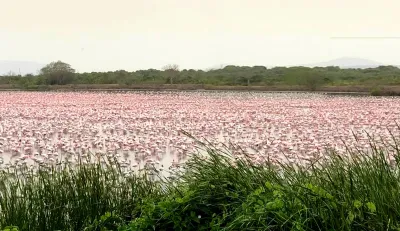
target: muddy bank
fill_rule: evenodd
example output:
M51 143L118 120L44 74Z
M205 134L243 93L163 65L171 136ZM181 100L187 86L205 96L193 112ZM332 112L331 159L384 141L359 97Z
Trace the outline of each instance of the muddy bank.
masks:
M0 85L0 90L5 91L7 90L12 91L16 90L43 91L120 91L198 91L250 91L273 92L310 92L305 86L290 85L257 86L221 86L197 84L138 84L130 85L108 84L85 84L63 85L38 85L25 88L19 86L6 84L4 85ZM313 92L323 93L335 95L388 95L392 96L396 95L400 95L400 86L383 86L378 88L371 86L322 86Z

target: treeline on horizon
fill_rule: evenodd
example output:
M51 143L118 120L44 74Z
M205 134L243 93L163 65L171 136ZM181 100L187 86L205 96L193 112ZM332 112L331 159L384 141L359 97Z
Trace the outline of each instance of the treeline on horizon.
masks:
M155 69L139 70L130 72L123 70L104 72L76 73L68 64L58 61L47 65L36 75L29 74L24 76L16 75L10 75L0 76L0 84L5 84L22 87L45 85L88 84L118 84L127 86L138 84L203 84L219 86L263 86L286 85L301 85L305 86L311 90L315 90L319 86L336 86L359 85L365 86L392 85L400 84L400 68L393 66L380 66L375 68L355 69L344 69L335 66L310 68L301 66L295 67L281 67L267 68L263 66L237 66L229 65L220 69L202 70L187 69L179 70L178 65L169 65L160 70Z

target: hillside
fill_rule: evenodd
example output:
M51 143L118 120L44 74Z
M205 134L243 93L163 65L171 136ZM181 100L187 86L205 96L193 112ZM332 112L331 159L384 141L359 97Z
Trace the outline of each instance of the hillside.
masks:
M11 73L10 72L16 75L37 74L37 72L45 65L36 62L22 61L0 61L0 75L3 75Z
M360 58L348 57L344 57L342 58L334 59L329 61L310 64L308 64L303 66L312 67L322 67L333 66L337 66L341 68L360 68L364 69L365 68L373 68L384 65L392 65L390 64L377 62L372 60Z

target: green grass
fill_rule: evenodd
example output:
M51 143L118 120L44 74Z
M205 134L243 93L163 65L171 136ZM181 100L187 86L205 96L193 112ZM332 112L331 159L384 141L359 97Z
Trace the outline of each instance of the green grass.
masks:
M75 167L69 164L50 167L42 166L35 170L31 170L25 166L12 167L0 173L0 227L11 226L16 226L23 230L79 230L88 225L105 213L111 211L124 220L130 220L140 208L143 198L159 196L161 191L157 183L151 182L144 176L139 176L132 174L127 174L117 165L95 163L93 164L81 164Z
M3 229L7 226L14 226L22 230L400 230L400 151L397 146L380 149L371 144L370 154L350 149L346 155L340 155L334 152L329 152L326 157L303 166L282 163L277 166L270 164L253 164L249 157L233 158L230 154L206 145L208 156L194 154L190 159L177 173L177 177L174 181L154 182L147 180L146 176L133 174L125 176L124 171L117 165L84 164L73 167L55 167L48 169L41 168L36 175L28 176L29 169L11 170L1 173L0 184L0 225ZM395 148L395 161L388 161L388 148ZM23 173L24 177L14 176Z

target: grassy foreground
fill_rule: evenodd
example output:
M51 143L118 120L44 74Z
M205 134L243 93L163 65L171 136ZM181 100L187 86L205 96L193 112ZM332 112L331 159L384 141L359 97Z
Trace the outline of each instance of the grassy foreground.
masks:
M268 163L262 164L253 164L249 157L233 158L227 153L211 148L207 149L208 157L194 155L177 173L178 177L160 182L147 180L147 175L128 172L123 168L115 164L82 164L74 167L67 165L50 167L42 166L35 171L23 166L7 167L0 175L0 227L4 230L400 230L400 149L396 147L396 161L389 162L385 150L371 146L372 154L349 152L347 157L333 153L306 166L282 164L275 166Z

